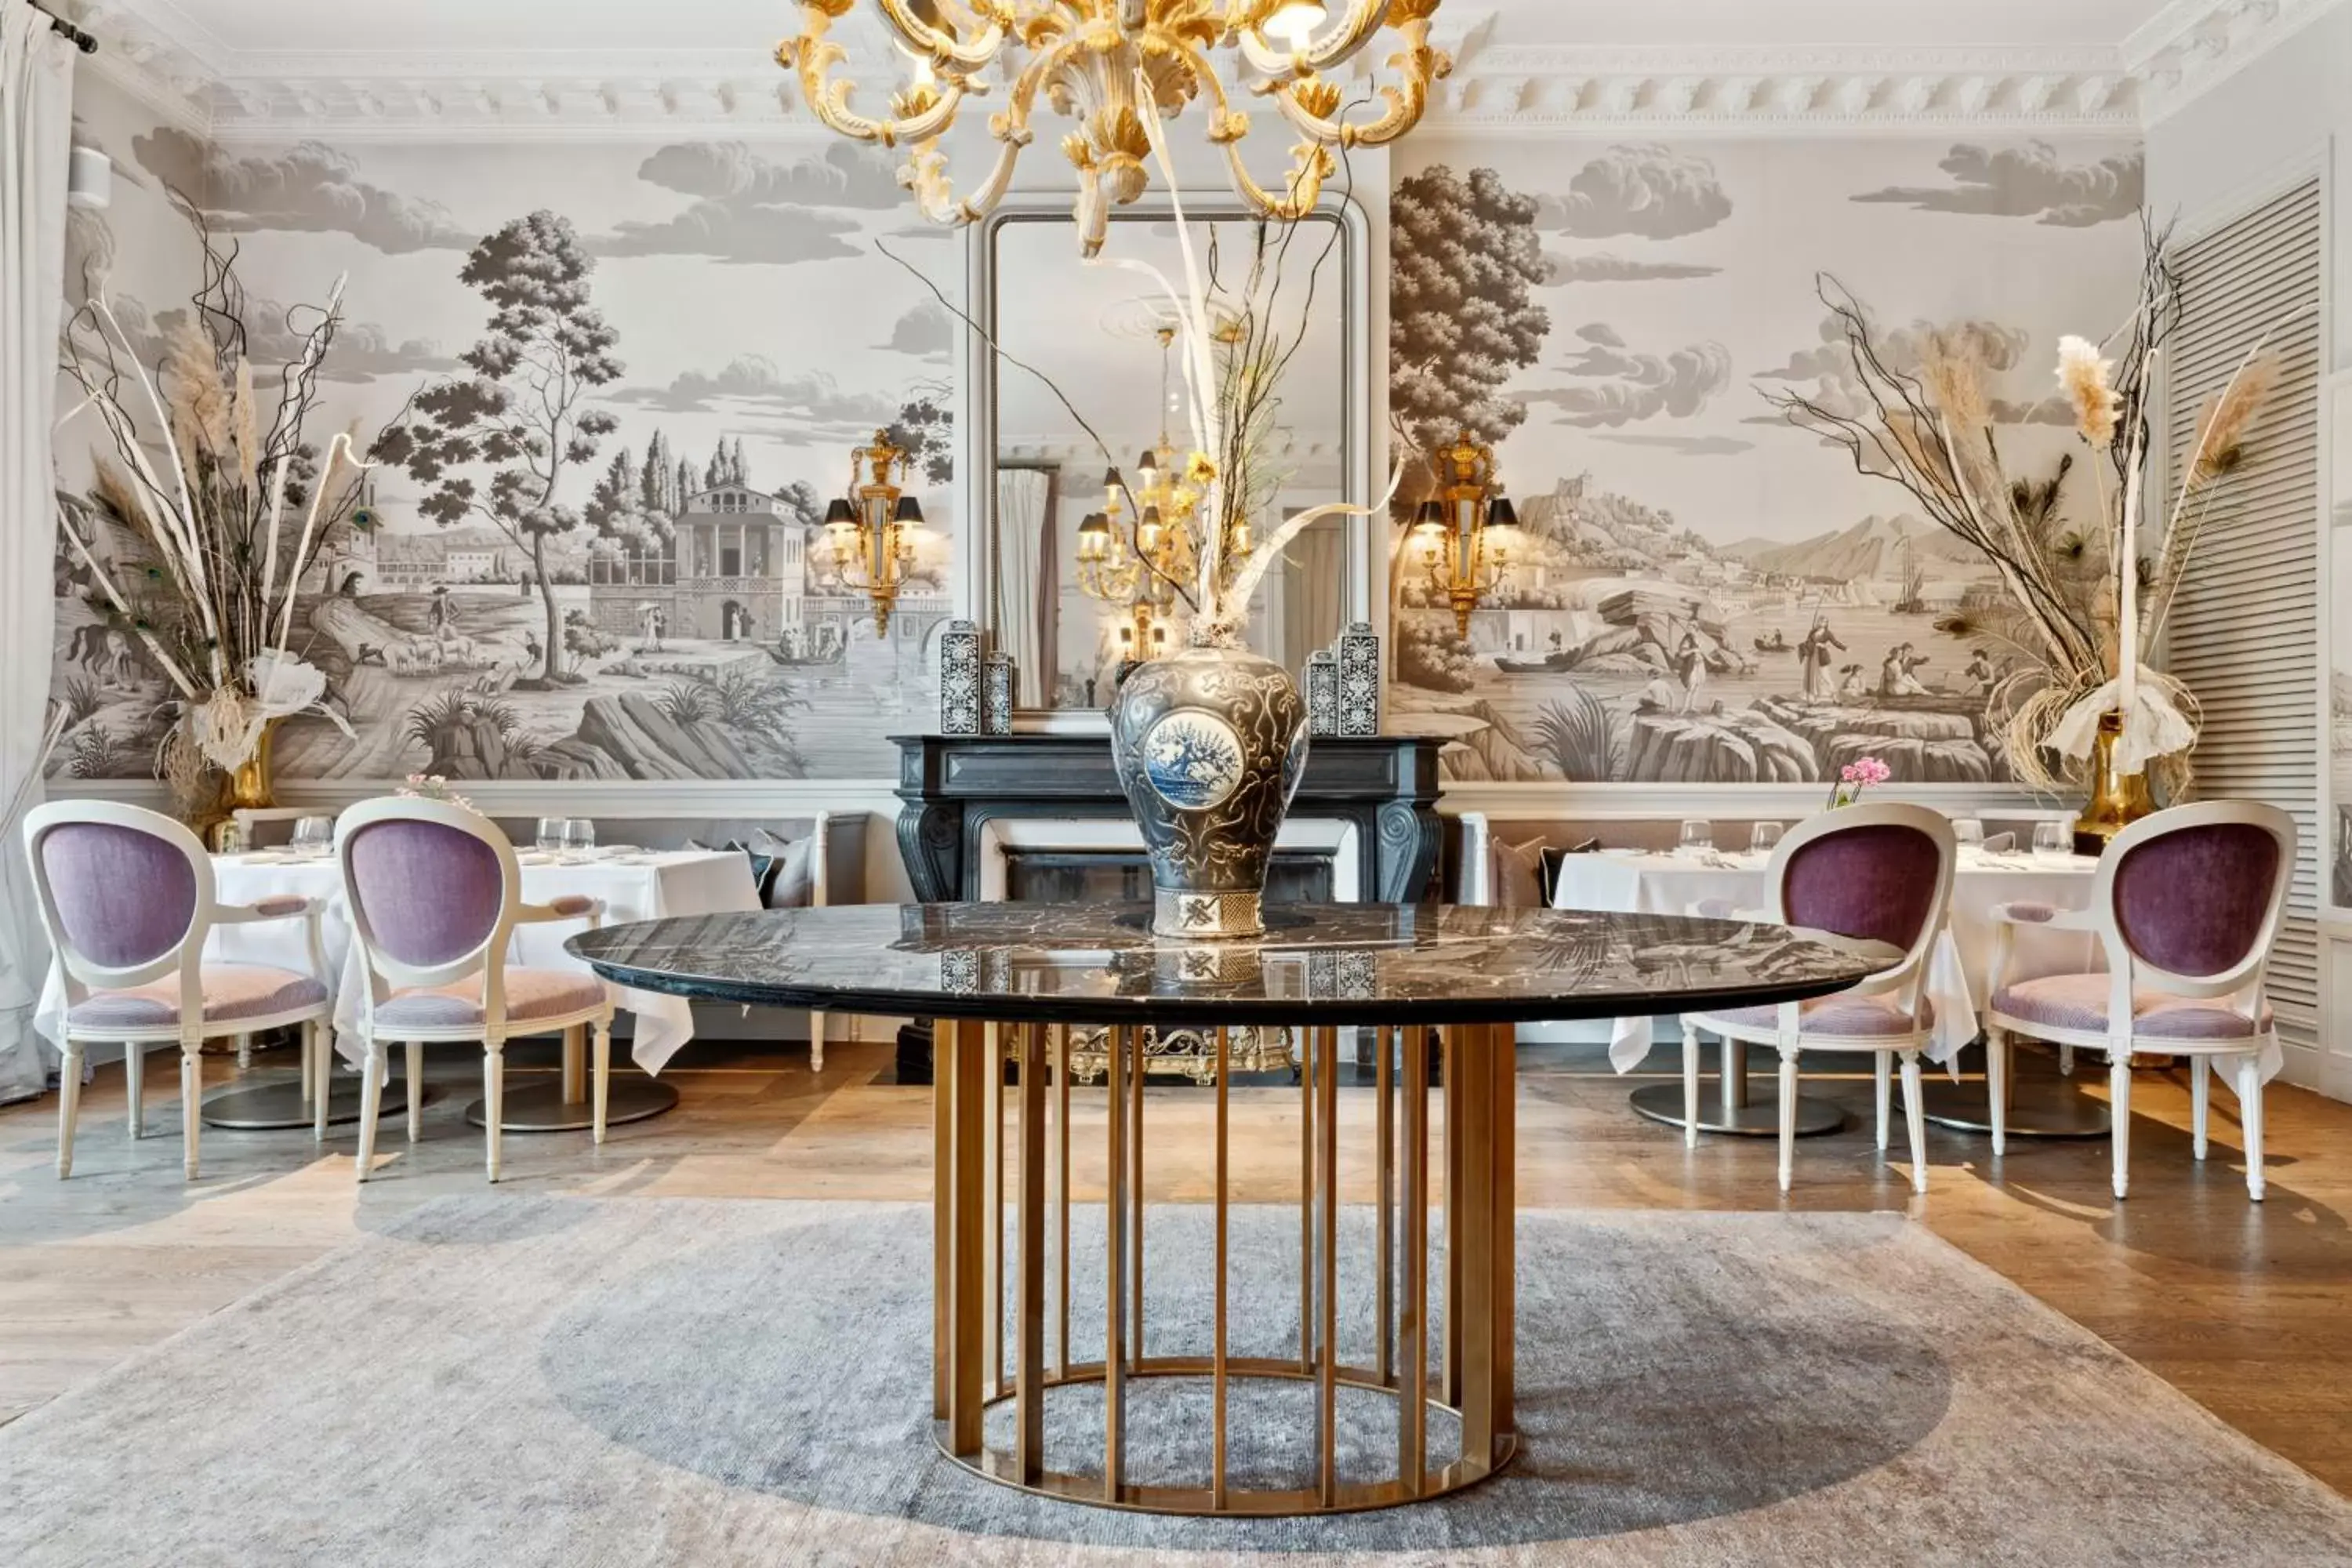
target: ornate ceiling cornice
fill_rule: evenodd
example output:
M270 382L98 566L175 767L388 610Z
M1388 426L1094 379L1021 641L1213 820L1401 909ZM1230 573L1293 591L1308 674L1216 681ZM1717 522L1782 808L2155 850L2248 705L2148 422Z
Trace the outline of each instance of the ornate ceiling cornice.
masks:
M1437 92L1424 128L1463 127L1487 135L1572 129L1734 135L1822 132L2129 132L2194 98L2342 0L2179 0L2121 47L2066 49L1744 49L1498 44L1495 7L1449 5L1436 42L1456 55L1457 69ZM786 138L825 134L800 107L788 76L763 58L711 50L251 53L229 50L172 7L142 0L94 0L85 20L108 43L96 67L174 121L225 142L329 140L588 139L644 134Z

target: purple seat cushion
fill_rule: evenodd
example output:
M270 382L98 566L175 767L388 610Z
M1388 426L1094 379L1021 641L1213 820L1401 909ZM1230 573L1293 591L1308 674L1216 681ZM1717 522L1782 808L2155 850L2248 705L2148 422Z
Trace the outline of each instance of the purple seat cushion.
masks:
M330 998L326 987L313 976L270 966L236 963L203 964L204 1022L207 1027L325 1005ZM180 979L176 973L136 987L95 993L68 1012L68 1022L79 1033L112 1027L140 1029L176 1026L180 1020Z
M1790 923L1853 938L1877 941L1908 951L1933 916L1940 858L1937 842L1916 827L1882 824L1831 832L1795 849L1783 869L1783 906Z
M2053 975L2018 982L2001 988L1991 999L1991 1011L2023 1023L2059 1029L2095 1033L2106 1031L2111 979L2105 973ZM2144 989L2133 993L2134 1035L2173 1039L2231 1039L2250 1037L2272 1027L2272 1014L2266 1003L2258 1022L2228 1010L2222 998L2190 998Z
M1801 1035L1841 1037L1868 1037L1911 1035L1930 1028L1934 1020L1932 1005L1923 994L1916 1021L1885 996L1843 993L1802 1003L1800 1011ZM1702 1028L1719 1024L1739 1028L1770 1031L1779 1028L1779 1008L1773 1005L1760 1005L1693 1016Z
M182 942L194 915L196 894L195 873L183 847L154 834L119 824L69 822L58 825L41 836L39 846L58 921L68 942L91 962L113 969L129 968L162 958Z
M475 1026L482 1024L484 975L478 974L445 986L403 989L375 1006L377 1034L395 1038L403 1027L438 1029ZM509 967L504 972L509 1021L525 1022L582 1013L602 1006L606 994L595 975L579 971Z
M2258 942L2280 868L2279 845L2270 832L2251 823L2217 823L2165 833L2131 850L2115 869L2115 913L2127 944L2141 959L2172 973L2191 976L2216 975L2244 961Z
M356 829L347 848L352 900L365 916L375 949L399 963L420 967L448 963L482 947L497 923L504 895L502 867L495 848L477 837L439 822L392 818Z

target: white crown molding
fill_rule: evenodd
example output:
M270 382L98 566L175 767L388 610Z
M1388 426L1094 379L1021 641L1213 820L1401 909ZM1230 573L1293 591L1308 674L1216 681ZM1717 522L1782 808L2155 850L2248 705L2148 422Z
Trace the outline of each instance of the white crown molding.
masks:
M2342 7L2347 0L2175 0L2125 42L2121 52L2126 66L2143 85L2145 122L2154 124L2180 110L2296 36L2305 26Z
M2343 0L2181 0L2123 47L2044 49L1617 47L1503 44L1495 7L1448 5L1434 41L1455 55L1455 71L1434 90L1426 125L1474 129L1481 135L1559 132L1738 134L2134 132L2144 122L2150 82L2169 95L2190 89L2300 20ZM222 142L444 140L493 134L503 140L594 140L637 134L816 140L829 136L803 110L790 79L761 53L692 49L301 51L230 49L166 0L95 0L88 17L117 58L101 65L144 100Z

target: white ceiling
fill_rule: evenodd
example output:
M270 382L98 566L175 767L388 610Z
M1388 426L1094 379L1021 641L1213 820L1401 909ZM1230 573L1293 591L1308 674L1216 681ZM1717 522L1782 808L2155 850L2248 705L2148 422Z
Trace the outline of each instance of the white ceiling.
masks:
M2309 16L2352 0L1444 0L1433 34L1457 64L1433 95L1431 118L1489 129L1586 127L1601 132L1679 128L1725 133L1873 130L2108 133L2135 131L2294 35ZM685 134L798 134L814 127L772 51L800 26L794 0L78 0L86 23L109 42L97 65L174 120L225 140L325 133L350 140L463 134L493 125L508 135L563 137L658 125ZM845 39L879 29L862 0L840 26ZM1356 64L1378 71L1378 47Z
M216 56L514 52L550 57L636 47L671 51L765 50L797 27L797 7L782 0L125 0L112 8L140 14L199 53ZM2167 8L2168 0L1450 0L1443 12L1468 21L1493 16L1488 41L1500 46L1572 45L1605 48L2025 48L2117 47Z

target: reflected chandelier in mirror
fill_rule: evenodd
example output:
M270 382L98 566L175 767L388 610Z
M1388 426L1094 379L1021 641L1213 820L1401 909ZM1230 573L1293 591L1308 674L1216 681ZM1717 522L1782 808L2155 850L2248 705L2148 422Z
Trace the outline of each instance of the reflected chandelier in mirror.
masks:
M1085 255L1101 249L1111 207L1133 203L1149 186L1146 113L1173 119L1195 98L1205 102L1207 140L1225 152L1232 187L1259 215L1293 219L1314 210L1324 182L1338 169L1332 148L1386 145L1419 123L1432 81L1451 73L1452 58L1427 41L1439 0L1345 0L1336 22L1323 0L874 0L896 46L914 60L914 79L891 95L889 117L871 120L848 108L854 82L834 73L848 56L828 35L855 0L802 0L803 34L778 46L777 63L796 73L804 100L827 128L860 142L908 148L900 176L927 216L943 224L966 225L992 212L1009 188L1021 153L1035 136L1029 120L1041 91L1052 110L1076 123L1060 143L1079 182L1073 210ZM1251 118L1234 105L1211 55L1228 47L1236 87L1267 98L1301 138L1277 194L1257 184L1241 154ZM965 100L991 90L982 75L1001 64L1007 106L989 117L989 135L1002 145L993 167L968 197L955 197L942 145ZM1382 110L1369 121L1349 116L1370 95L1349 101L1330 72L1366 48L1383 30L1394 30L1398 47L1385 58L1397 79L1378 88Z

